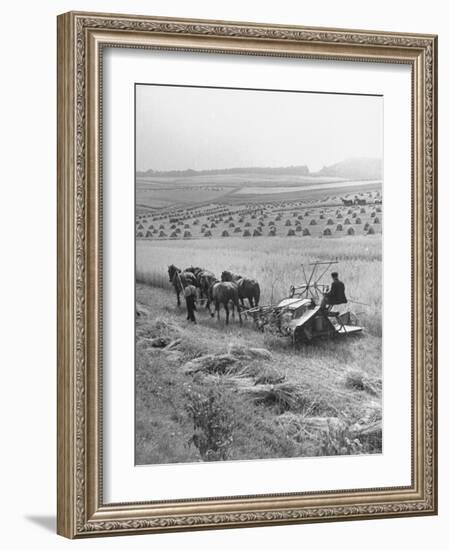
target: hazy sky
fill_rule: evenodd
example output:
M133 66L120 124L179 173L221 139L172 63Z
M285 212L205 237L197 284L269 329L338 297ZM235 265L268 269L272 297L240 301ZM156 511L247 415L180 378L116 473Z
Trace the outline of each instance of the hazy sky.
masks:
M313 171L351 157L383 157L383 99L378 97L307 93L195 88L138 85L136 89L136 170L143 171L151 168L155 170L214 169L247 166L285 166L306 164Z

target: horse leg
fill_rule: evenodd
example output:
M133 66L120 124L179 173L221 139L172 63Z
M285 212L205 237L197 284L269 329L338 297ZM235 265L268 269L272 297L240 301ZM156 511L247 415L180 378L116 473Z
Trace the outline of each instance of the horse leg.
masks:
M179 308L181 304L180 299L180 290L176 289L177 299L177 305Z
M211 312L210 304L213 303L213 298L210 290L207 290L206 294L206 301L205 308L208 310L212 317L215 315Z
M224 306L226 313L226 325L230 324L229 323L229 310L228 303L225 303Z
M220 304L217 299L215 302L215 311L217 314L217 321L220 321Z
M204 306L209 312L210 313L211 312L210 307L210 289L204 289L202 286L201 288L200 286L202 299L205 297L206 301Z
M231 301L232 315L233 322L235 319L235 306L234 301Z
M241 326L242 323L242 320L240 307L238 301L238 299L236 304L239 318L239 322Z

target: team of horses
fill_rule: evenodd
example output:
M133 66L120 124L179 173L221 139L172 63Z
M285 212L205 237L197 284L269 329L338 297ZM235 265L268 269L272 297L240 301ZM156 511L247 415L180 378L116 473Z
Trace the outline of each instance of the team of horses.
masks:
M183 270L172 264L168 268L169 281L173 286L175 290L177 298L177 305L181 306L180 295L187 285L194 285L197 289L201 300L205 302L205 307L210 313L212 317L217 313L217 320L220 320L220 306L223 306L226 313L226 324L229 324L229 309L231 306L233 319L235 319L235 309L237 309L240 324L242 323L241 310L246 308L245 301L246 299L250 308L259 306L260 292L260 287L258 282L251 278L242 276L229 271L223 271L221 275L221 280L217 279L214 273L206 269L191 266ZM214 311L211 310L211 303L214 307Z

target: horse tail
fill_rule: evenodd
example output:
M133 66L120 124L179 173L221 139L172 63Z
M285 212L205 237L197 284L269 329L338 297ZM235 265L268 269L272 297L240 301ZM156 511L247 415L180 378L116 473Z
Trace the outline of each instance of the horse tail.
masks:
M256 308L259 304L260 296L260 286L258 282L257 281L254 287L254 294L255 304Z

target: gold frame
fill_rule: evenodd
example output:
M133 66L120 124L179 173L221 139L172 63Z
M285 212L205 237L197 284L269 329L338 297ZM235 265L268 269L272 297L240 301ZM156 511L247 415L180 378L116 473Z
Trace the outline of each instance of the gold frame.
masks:
M437 290L436 175L437 37L433 35L405 34L214 21L71 12L58 16L58 512L57 529L59 534L72 538L117 534L239 527L340 520L437 514L437 461L436 414ZM412 67L413 239L412 261L413 309L412 463L413 479L409 487L210 499L148 503L103 504L102 500L101 389L101 296L102 292L101 249L101 51L107 45L117 47L149 48L242 54L406 63Z

